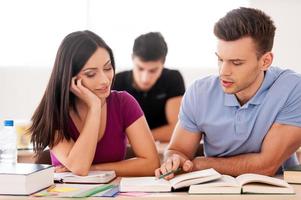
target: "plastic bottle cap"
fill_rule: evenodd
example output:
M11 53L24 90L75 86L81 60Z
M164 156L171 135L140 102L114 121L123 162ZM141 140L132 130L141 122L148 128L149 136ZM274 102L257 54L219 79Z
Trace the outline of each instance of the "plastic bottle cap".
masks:
M14 121L12 120L5 120L4 122L4 126L14 126Z

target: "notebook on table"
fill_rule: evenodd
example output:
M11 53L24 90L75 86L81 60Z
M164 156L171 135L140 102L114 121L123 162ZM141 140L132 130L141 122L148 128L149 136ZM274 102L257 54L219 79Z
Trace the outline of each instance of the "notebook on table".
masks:
M6 164L0 163L0 194L5 195L29 195L43 189L48 187L53 184L53 179L54 167L50 165L33 164L25 163L10 164Z
M115 171L90 171L87 176L79 176L72 173L71 172L57 173L54 174L54 180L55 182L66 183L89 183L96 184L103 183L107 183L114 179L116 176Z

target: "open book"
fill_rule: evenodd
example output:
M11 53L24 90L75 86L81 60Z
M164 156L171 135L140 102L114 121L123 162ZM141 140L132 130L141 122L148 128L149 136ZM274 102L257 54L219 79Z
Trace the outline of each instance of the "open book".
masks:
M195 184L202 183L210 181L215 180L221 177L221 176L218 172L213 169L208 169L204 170L196 171L179 175L178 175L174 178L168 181L164 179L158 179L155 177L136 177L122 178L120 182L120 188L119 188L121 192L168 192L172 190L172 188L176 189L188 186Z
M57 173L54 174L54 181L64 183L96 183L94 184L101 183L107 183L109 182L116 177L115 171L90 171L87 176L79 176L72 173L71 172Z
M236 194L245 193L256 194L254 193L263 194L294 194L293 188L285 181L280 179L262 175L256 174L244 174L235 178L227 175L223 175L220 179L212 181L207 183L195 185L191 185L189 189L189 194Z

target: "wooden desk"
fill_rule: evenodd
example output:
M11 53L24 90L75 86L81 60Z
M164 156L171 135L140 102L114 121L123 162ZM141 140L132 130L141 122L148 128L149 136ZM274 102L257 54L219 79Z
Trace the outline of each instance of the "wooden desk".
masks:
M295 195L239 195L188 195L188 194L184 192L162 193L155 193L146 195L146 196L134 197L116 196L115 198L91 197L86 199L93 200L106 199L110 200L114 199L115 200L137 200L137 199L156 200L160 199L167 200L184 200L182 199L189 200L217 200L222 198L224 200L300 200L301 198L301 185L293 185L294 188L296 193ZM63 199L70 200L70 198L61 198L39 197L16 196L0 196L0 200L23 200L27 199L36 200L52 200Z

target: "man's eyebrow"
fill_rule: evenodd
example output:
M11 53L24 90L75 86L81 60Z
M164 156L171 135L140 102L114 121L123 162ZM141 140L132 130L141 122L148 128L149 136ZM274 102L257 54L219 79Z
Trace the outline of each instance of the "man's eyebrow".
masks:
M231 62L236 61L246 61L246 60L238 58L233 58L235 59L228 59L228 61L233 61ZM222 58L215 52L215 55L220 59Z
M241 62L246 60L242 59L237 59L239 58L235 59L229 59L229 61L241 61Z

